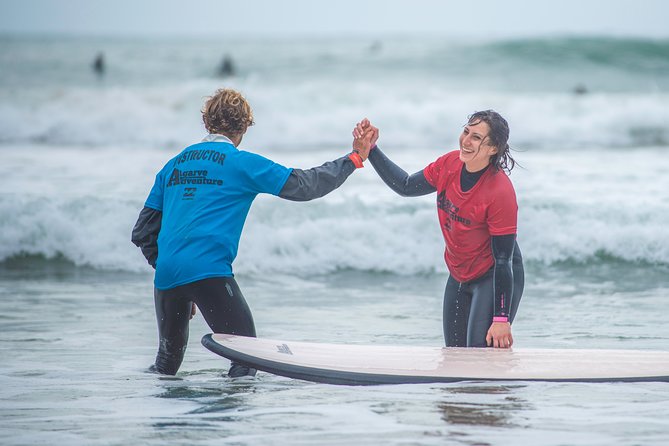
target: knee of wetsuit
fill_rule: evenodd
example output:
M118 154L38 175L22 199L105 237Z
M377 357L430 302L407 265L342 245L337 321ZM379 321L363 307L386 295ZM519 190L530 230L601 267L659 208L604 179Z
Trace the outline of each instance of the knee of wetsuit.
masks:
M482 338L476 338L478 339L471 338L467 340L467 347L472 348L484 348L489 347L485 338L486 337Z
M256 375L257 370L244 365L238 363L232 362L228 373L228 377L235 378L246 376L252 377Z
M177 373L179 366L177 365L166 363L157 359L155 363L151 365L148 369L149 372L162 374L165 375L169 375L173 376Z
M175 375L180 367L184 357L186 346L173 353L169 353L164 350L167 350L162 348L157 352L155 363L150 369L152 371L167 375Z
M178 367L171 367L167 366L167 367L163 364L162 364L155 363L150 366L149 365L148 371L152 373L155 373L164 375L168 375L175 376L178 370Z

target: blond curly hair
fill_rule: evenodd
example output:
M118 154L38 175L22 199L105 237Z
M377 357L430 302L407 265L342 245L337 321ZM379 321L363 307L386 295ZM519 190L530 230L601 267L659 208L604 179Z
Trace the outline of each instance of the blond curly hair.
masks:
M208 98L202 110L202 116L205 127L209 133L223 134L229 137L234 137L243 135L250 126L254 125L252 109L244 97L238 91L231 89L219 89L212 96Z

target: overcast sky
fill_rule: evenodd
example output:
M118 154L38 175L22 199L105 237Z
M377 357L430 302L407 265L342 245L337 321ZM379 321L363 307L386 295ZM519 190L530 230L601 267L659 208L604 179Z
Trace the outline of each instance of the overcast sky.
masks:
M139 35L160 36L215 35L241 37L260 35L379 35L393 33L438 33L466 37L521 36L555 34L588 34L669 38L669 0L473 0L460 1L438 0L331 0L327 2L319 0L73 0L0 0L0 33L54 33L134 36Z

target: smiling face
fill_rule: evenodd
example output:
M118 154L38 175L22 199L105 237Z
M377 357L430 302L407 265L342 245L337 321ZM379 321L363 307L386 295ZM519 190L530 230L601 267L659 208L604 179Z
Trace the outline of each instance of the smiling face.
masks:
M468 172L476 172L481 170L488 166L491 157L497 152L497 148L491 144L489 136L490 128L486 122L480 121L467 123L459 139L460 147L460 159L465 165Z

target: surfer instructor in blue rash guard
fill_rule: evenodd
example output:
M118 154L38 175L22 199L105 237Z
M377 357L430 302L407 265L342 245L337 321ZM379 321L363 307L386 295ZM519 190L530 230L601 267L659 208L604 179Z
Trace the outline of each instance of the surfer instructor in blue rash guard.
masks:
M159 347L155 362L150 369L158 373L175 375L181 365L188 342L189 322L198 307L213 332L255 337L256 333L251 312L233 275L232 264L236 256L243 226L253 201L258 194L267 193L291 201L307 201L324 196L339 187L368 158L372 135L355 141L355 149L350 153L320 166L305 170L287 168L259 155L237 149L248 127L254 124L251 107L241 94L231 89L220 89L206 101L202 113L205 128L209 133L202 141L186 148L160 170L132 232L132 242L139 247L150 265L155 268L154 297L159 337ZM233 362L228 373L232 377L255 375L255 370Z
M487 110L471 114L459 138L459 149L443 155L424 169L410 175L392 162L376 145L379 130L366 119L357 124L353 131L354 140L364 141L372 134L372 148L368 158L381 178L392 190L405 197L419 196L437 192L438 215L446 246L445 260L450 273L444 293L443 324L445 343L447 347L486 347L509 348L513 343L511 328L524 289L524 274L522 258L516 239L518 209L514 188L508 176L515 163L509 152L509 129L507 121L495 111Z

